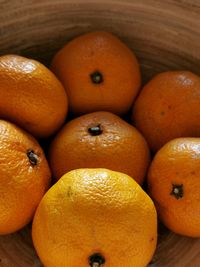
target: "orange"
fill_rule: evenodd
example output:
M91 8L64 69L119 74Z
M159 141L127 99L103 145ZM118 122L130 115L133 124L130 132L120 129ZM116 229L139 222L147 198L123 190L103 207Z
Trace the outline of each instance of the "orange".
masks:
M58 179L68 171L79 168L107 168L113 170L122 172L127 174L134 178L138 183L142 184L144 180L145 175L150 159L148 146L145 140L139 132L135 128L124 121L116 115L108 112L95 112L89 114L83 115L67 123L54 139L50 147L50 153L49 155L50 163L54 176Z
M51 175L49 167L44 154L41 148L35 139L30 135L13 124L2 120L0 120L0 234L6 234L14 232L20 229L30 222L41 199L48 188L50 183Z
M164 145L157 153L150 167L148 175L148 180L149 192L155 203L160 218L167 227L176 233L192 237L200 237L200 138L179 138L171 141Z
M103 110L112 112L118 114L124 114L129 110L139 90L141 81L141 76L138 62L132 51L122 42L115 36L110 33L101 31L95 31L80 36L69 42L57 53L53 59L51 68L63 84L69 97L69 109L75 114L80 114Z
M162 146L169 141L178 137L196 137L200 136L200 77L188 71L168 71L160 74L154 77L150 82L145 85L135 103L133 111L133 120L136 126L145 137L153 151L157 151Z
M156 211L153 202L137 183L130 177L124 174L104 169L79 169L67 173L46 193L37 210L34 218L32 232L33 241L38 254L45 267L76 267L80 266L85 267L120 267L124 266L129 267L146 267L152 257L156 247L157 235L157 222Z
M53 134L64 122L67 112L68 103L66 93L63 87L54 74L39 62L23 57L15 55L6 55L0 57L0 118L2 118L14 122L37 137L46 137Z

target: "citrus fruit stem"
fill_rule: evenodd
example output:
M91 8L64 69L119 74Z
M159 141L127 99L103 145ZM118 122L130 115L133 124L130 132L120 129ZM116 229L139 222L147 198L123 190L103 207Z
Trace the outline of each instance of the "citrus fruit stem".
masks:
M92 264L92 267L100 267L101 265L99 263L95 262Z
M183 197L183 184L177 185L179 184L172 184L172 190L170 194L172 195L177 199L179 199Z
M98 124L98 125L90 127L89 129L88 127L88 131L92 136L96 136L102 134L102 132L103 132L100 124Z
M91 267L100 267L105 263L105 259L104 258L101 254L97 253L94 254L89 257L89 263Z
M30 162L33 166L37 165L38 161L38 157L33 150L29 149L27 152L27 157L28 157Z
M102 72L96 71L94 72L90 75L90 76L93 83L98 84L102 83L103 81L103 75L100 73Z

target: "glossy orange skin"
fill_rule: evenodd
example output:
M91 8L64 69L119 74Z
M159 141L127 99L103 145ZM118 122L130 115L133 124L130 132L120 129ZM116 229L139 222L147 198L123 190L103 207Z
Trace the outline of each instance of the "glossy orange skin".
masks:
M51 174L49 167L42 149L33 137L12 123L0 120L0 235L12 233L20 229L30 222L39 203L50 184ZM27 150L33 150L37 157L37 165L32 165L27 155Z
M0 118L6 119L15 123L35 136L41 138L49 136L56 132L62 124L63 124L67 114L68 104L66 93L62 85L55 75L42 64L37 61L16 55L6 55L0 57Z
M148 83L144 86L133 107L133 120L136 126L144 136L148 142L152 150L156 151L169 141L175 138L182 137L196 137L200 136L200 77L188 71L169 71L157 75Z
M50 165L52 169L54 176L58 179L68 171L79 168L107 168L113 170L122 172L127 174L134 178L138 183L142 184L144 180L146 171L150 160L149 149L145 140L141 134L133 127L116 115L108 112L96 112L84 115L83 115L71 121L64 126L52 142L49 155ZM101 135L93 136L88 132L89 128L97 125L101 125L102 131Z
M37 209L33 222L32 231L33 242L39 256L45 267L76 267L80 266L85 267L89 267L89 257L95 253L99 253L104 257L105 261L104 267L146 267L153 255L156 247L157 239L157 216L155 207L151 199L132 178L124 174L104 169L80 169L71 171L63 176L45 195Z
M97 111L109 111L118 114L124 114L129 110L139 90L141 82L141 76L138 62L132 51L122 42L116 37L110 33L101 31L95 31L80 36L69 42L57 53L53 59L51 68L63 84L69 97L69 107L73 114L82 114ZM103 82L98 84L93 83L89 75L96 71L102 72L103 77Z
M166 226L173 231L179 234L194 237L200 237L200 138L178 138L169 142L158 151L150 166L148 174L148 186L150 195L153 199L157 209L159 217ZM182 185L183 190L182 197L177 198L172 192L173 190L173 185Z

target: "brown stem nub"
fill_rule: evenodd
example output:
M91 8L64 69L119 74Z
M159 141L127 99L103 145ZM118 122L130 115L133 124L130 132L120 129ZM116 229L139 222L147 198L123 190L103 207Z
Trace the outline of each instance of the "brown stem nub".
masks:
M101 72L97 71L96 71L92 73L91 72L90 77L93 83L98 84L102 83L103 81L103 76Z
M33 166L37 165L38 161L38 157L33 150L29 149L27 152L27 157L28 157L30 162Z
M93 136L96 136L102 134L103 131L100 124L95 125L97 126L93 126L88 128L88 132Z
M100 267L105 263L105 259L104 258L101 254L97 253L94 254L89 257L89 265L92 267Z
M182 198L184 193L183 188L183 184L172 184L172 190L170 194L172 195L177 199L178 199Z

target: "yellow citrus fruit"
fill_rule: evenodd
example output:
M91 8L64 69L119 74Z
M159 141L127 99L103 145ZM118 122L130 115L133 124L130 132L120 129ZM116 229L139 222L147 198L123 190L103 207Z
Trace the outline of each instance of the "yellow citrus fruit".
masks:
M50 183L51 175L49 167L42 149L33 137L12 123L0 120L0 234L6 234L14 232L25 226L31 220L38 205L41 199L48 188Z
M78 169L67 173L47 192L39 205L34 218L32 232L33 241L38 254L45 267L76 267L80 266L85 267L114 267L145 267L151 259L156 247L157 237L157 219L155 207L151 199L133 179L125 174L105 169Z

